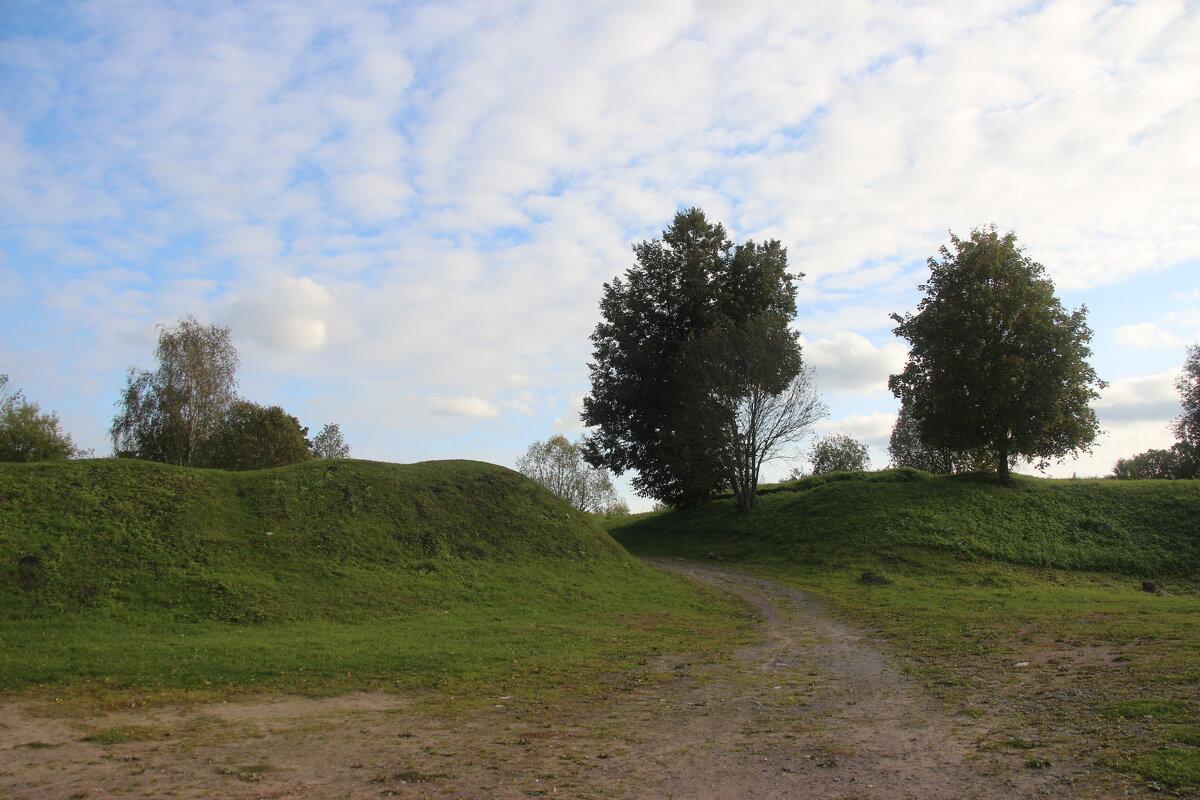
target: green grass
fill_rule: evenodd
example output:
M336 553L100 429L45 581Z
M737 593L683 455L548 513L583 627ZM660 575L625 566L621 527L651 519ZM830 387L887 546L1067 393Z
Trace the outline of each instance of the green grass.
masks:
M659 512L609 524L611 533L634 553L731 562L821 596L835 609L892 641L908 671L966 716L1012 715L1011 728L998 731L992 746L1010 749L1017 742L1036 744L1031 760L1059 762L1060 752L1176 789L1193 788L1194 731L1200 712L1200 481L1056 481L1020 477L1010 488L976 477L934 477L913 471L843 473L781 485L760 497L755 511L740 516L729 499L685 512ZM1162 591L1154 595L1141 590L1143 578L1155 579ZM866 584L861 578L868 572L888 578L888 583Z
M1145 719L1171 723L1181 723L1190 721L1193 717L1185 703L1167 701L1153 698L1142 698L1107 704L1102 710L1102 713L1109 716L1130 719Z
M513 471L472 461L398 465L357 461L313 462L247 474L185 469L134 461L94 460L59 464L0 466L0 689L58 696L176 698L188 692L300 691L322 692L361 688L449 688L460 692L515 681L554 684L634 664L650 651L727 649L745 633L745 610L731 601L645 567L620 548L592 520Z
M868 473L833 473L766 488L752 514L739 514L731 501L725 499L698 509L643 515L618 523L621 543L637 552L641 534L656 542L670 535L674 553L699 558L709 553L743 562L837 564L849 558L915 548L1031 566L1075 570L1112 571L1152 578L1200 573L1200 481L1051 480L1017 476L1011 486L1000 486L988 475L933 476L913 469Z
M1138 756L1123 763L1123 767L1129 771L1140 775L1148 780L1174 790L1180 791L1200 789L1200 749L1169 748Z

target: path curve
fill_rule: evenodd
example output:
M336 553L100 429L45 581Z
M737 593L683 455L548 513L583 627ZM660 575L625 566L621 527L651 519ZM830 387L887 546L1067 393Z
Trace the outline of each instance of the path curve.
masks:
M837 799L842 800L976 800L1073 796L1053 772L1027 769L1020 755L979 746L989 738L988 721L950 715L899 670L882 643L836 620L814 597L724 566L652 560L655 566L738 594L759 609L761 638L728 659L667 657L617 679L600 695L549 699L500 696L483 709L444 715L398 695L377 693L318 699L284 696L193 707L127 710L85 720L44 717L33 706L0 704L0 796L17 800L80 797L137 797L282 799L453 798L676 798L691 800ZM146 739L117 745L80 741L84 731L131 726L150 732Z
M738 655L748 674L759 676L746 687L749 692L770 693L773 679L803 670L812 679L807 701L765 705L755 714L761 726L765 720L783 720L796 737L760 763L742 758L716 759L709 770L679 779L677 797L750 798L811 798L840 797L928 800L971 798L1068 797L1072 794L1056 775L1030 773L1020 757L987 749L990 726L986 720L950 716L917 683L906 677L887 652L886 644L836 619L815 597L733 568L682 561L650 560L655 566L727 590L754 604L763 619L761 641Z

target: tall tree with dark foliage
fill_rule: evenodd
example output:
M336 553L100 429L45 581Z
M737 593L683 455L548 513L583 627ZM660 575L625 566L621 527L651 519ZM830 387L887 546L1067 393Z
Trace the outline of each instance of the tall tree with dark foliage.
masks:
M993 454L1000 480L1008 481L1010 460L1019 456L1043 466L1078 450L1088 451L1098 432L1097 417L1089 405L1104 385L1089 364L1091 331L1086 324L1086 307L1068 313L1062 306L1043 267L1024 254L1012 232L1001 236L994 228L974 229L967 240L951 235L951 246L940 248L941 259L929 259L930 276L916 314L892 315L898 325L893 331L911 344L909 360L903 372L889 378L889 387L913 413L921 440L933 446L965 452L985 447Z
M639 493L677 507L701 503L726 482L721 456L720 432L705 423L708 415L696 413L701 399L687 379L684 352L691 342L718 328L742 330L755 318L784 330L795 312L795 279L787 272L787 251L775 239L761 244L750 242L734 247L722 224L709 222L701 210L694 208L679 212L661 238L633 245L636 262L624 275L605 285L600 307L602 319L592 336L591 393L584 401L583 421L596 429L587 444L586 457L591 464L618 472L637 471L632 483ZM782 338L795 349L794 334Z

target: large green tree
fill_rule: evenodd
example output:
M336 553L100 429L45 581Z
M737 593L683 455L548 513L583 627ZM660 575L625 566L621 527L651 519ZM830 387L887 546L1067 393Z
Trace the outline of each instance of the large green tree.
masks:
M156 355L159 365L154 371L131 368L110 431L116 453L120 455L184 466L199 465L204 459L204 445L236 398L236 375L239 359L228 327L201 324L188 314L173 327L160 326Z
M950 247L941 247L939 259L929 258L930 276L916 314L894 315L895 333L910 342L909 360L903 372L889 378L889 387L911 410L922 440L933 446L965 451L987 448L994 457L1000 479L1008 481L1010 460L1019 456L1042 466L1080 450L1088 451L1098 432L1097 417L1089 405L1103 385L1089 364L1091 331L1086 324L1086 307L1070 312L1064 310L1042 265L1025 256L1013 233L1001 235L993 227L974 230L966 240L952 235Z
M631 483L640 494L680 507L703 501L725 482L718 433L703 424L703 415L694 414L698 398L689 390L683 354L690 342L721 326L740 330L749 320L766 315L784 328L795 313L795 286L788 272L786 251L777 240L734 247L721 224L709 222L701 210L694 208L679 212L660 238L634 245L636 264L605 286L600 305L602 319L592 335L591 392L584 400L583 421L595 428L584 453L591 464L621 473L634 469L637 474Z
M252 470L272 468L305 461L312 457L306 428L301 425L296 417L288 414L279 406L264 406L244 400L236 400L228 408L209 436L197 465L228 470Z

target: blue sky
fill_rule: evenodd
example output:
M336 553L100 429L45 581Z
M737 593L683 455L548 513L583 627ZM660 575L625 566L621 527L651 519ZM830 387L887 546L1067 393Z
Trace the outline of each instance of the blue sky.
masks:
M1195 2L914 3L910 2L413 2L6 2L0 6L0 371L60 418L79 443L107 454L106 430L128 366L151 366L156 326L188 314L230 326L243 359L240 393L260 403L280 404L313 429L339 422L358 457L404 462L461 456L511 465L529 443L560 431L575 435L602 284L632 266L631 243L660 234L678 208L696 205L727 226L736 240L780 238L803 280L796 323L831 414L820 430L850 433L870 443L879 467L897 405L884 385L905 359L887 314L914 309L928 258L954 233L991 223L1016 233L1030 256L1047 266L1067 307L1089 306L1097 370L1111 385L1097 404L1106 433L1091 456L1053 468L1051 474L1105 474L1116 458L1171 443L1167 425L1178 408L1172 381L1200 327L1200 13Z

